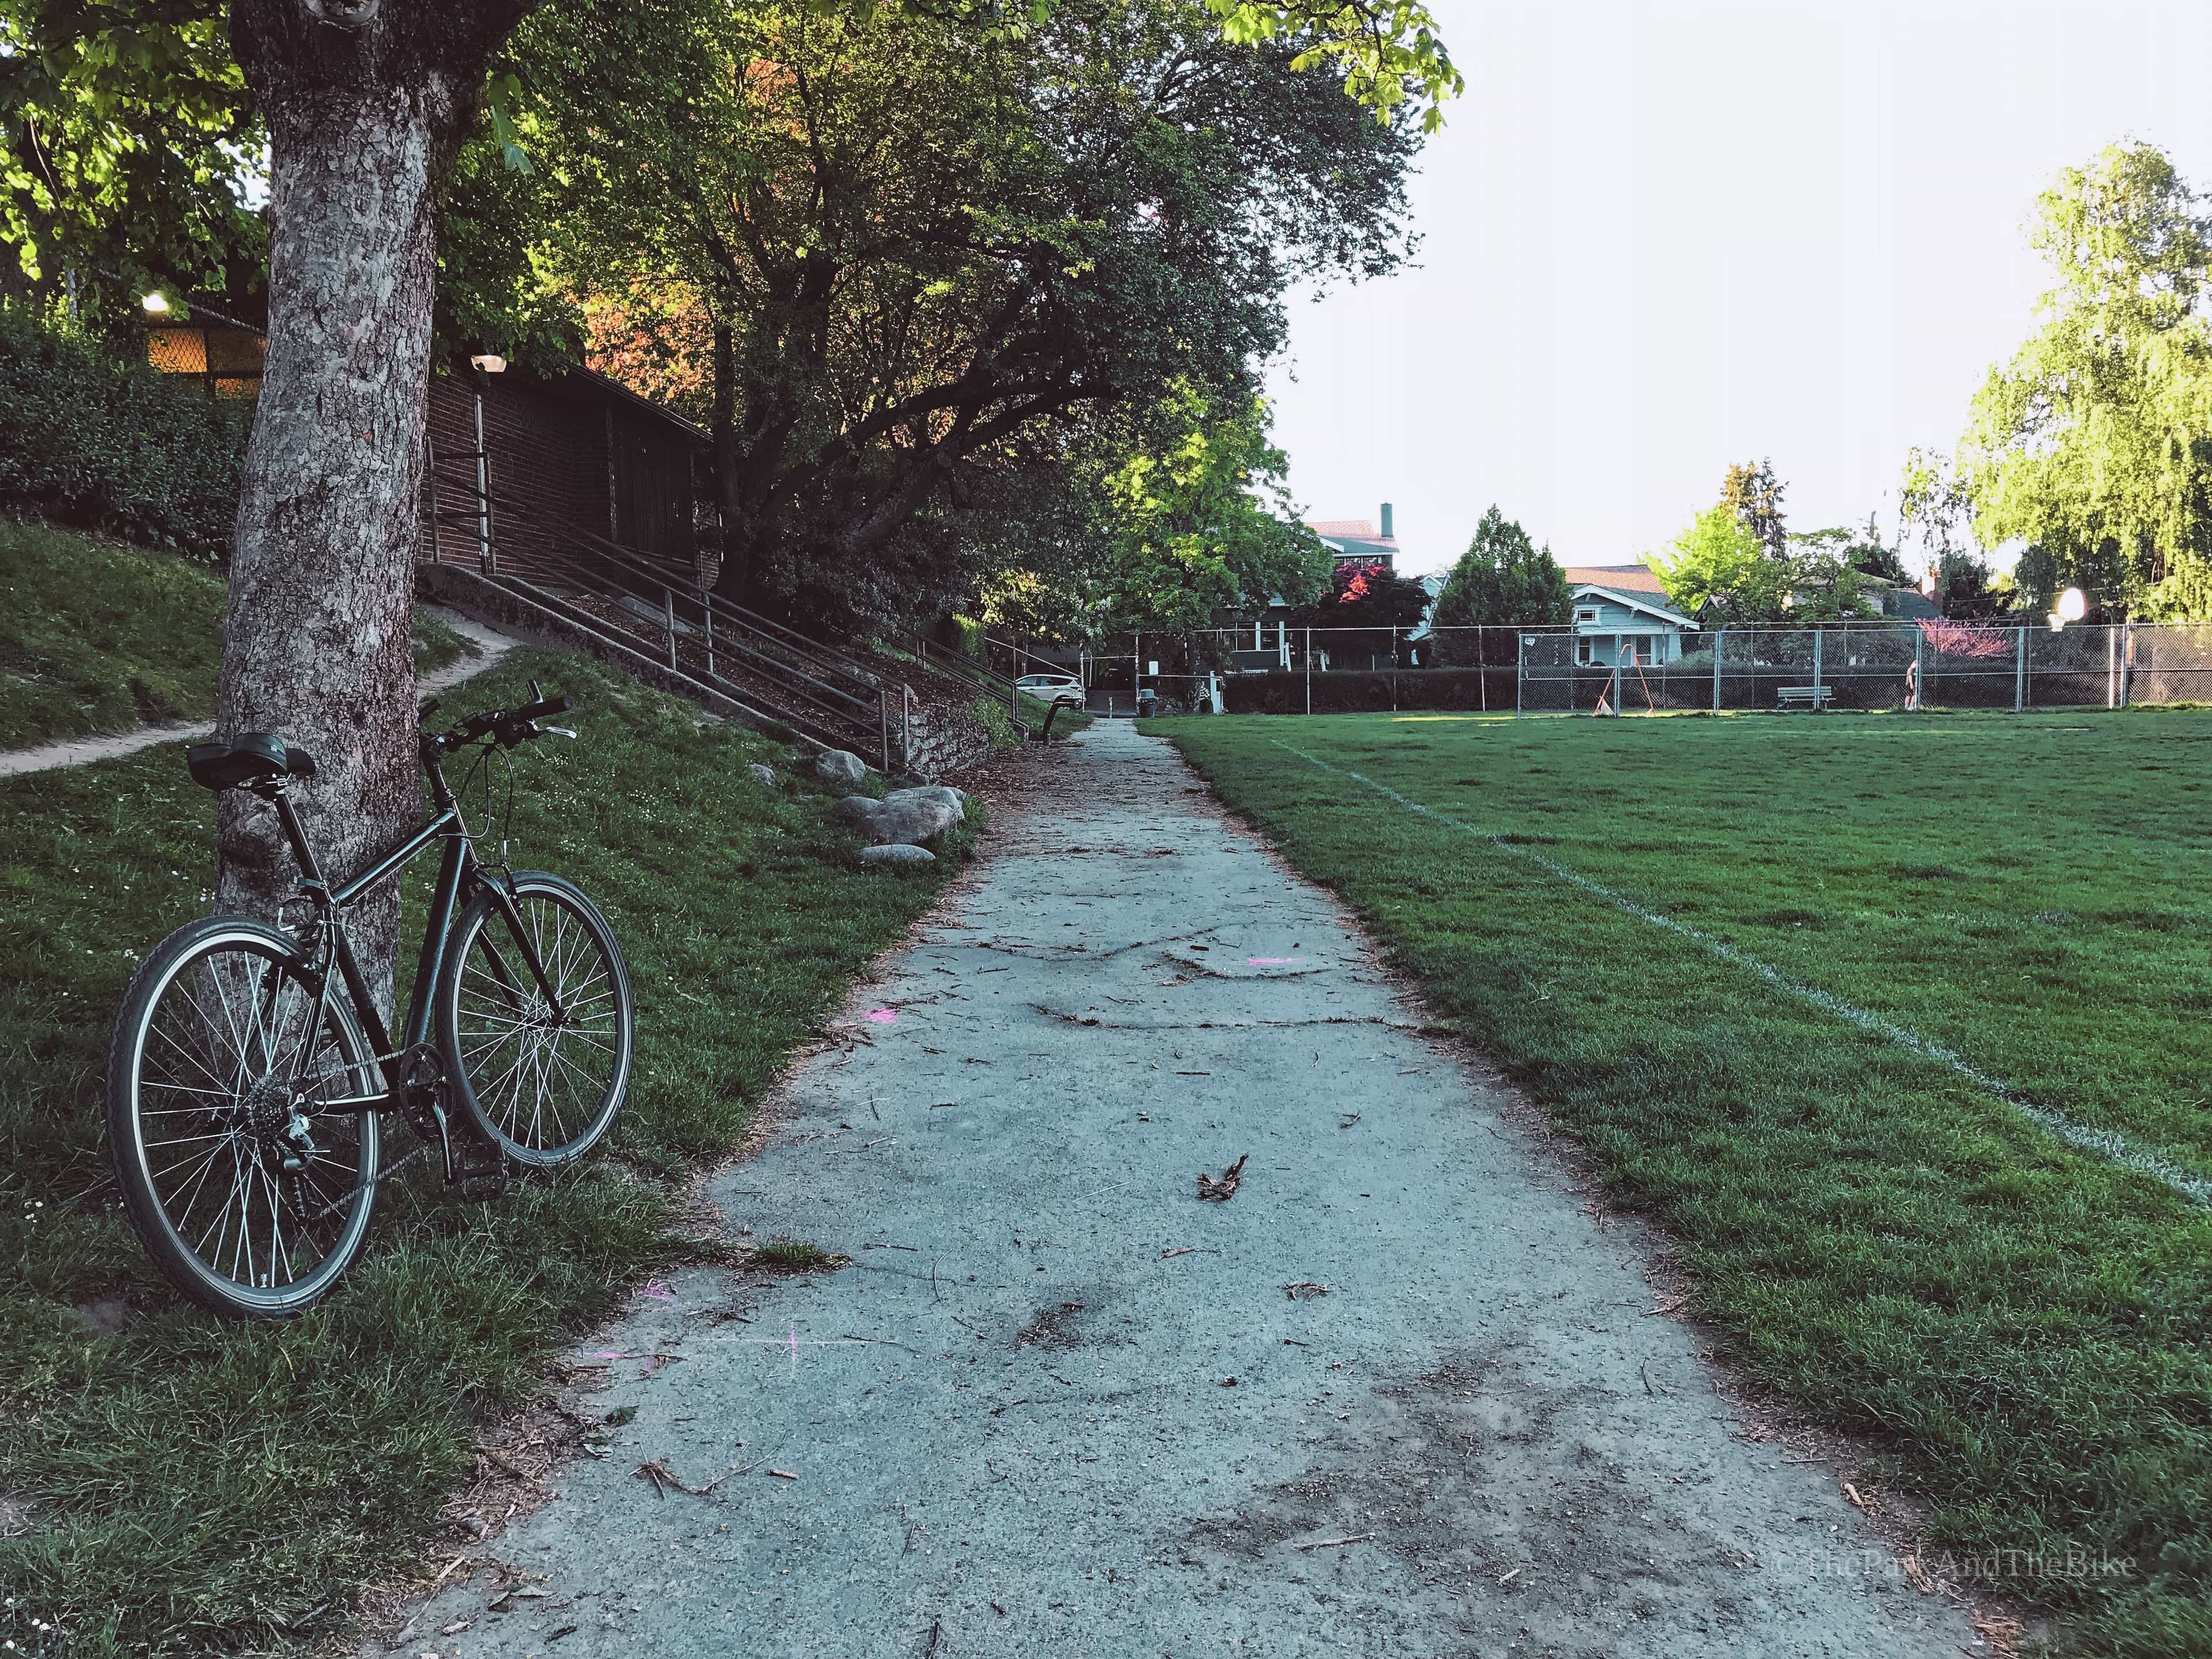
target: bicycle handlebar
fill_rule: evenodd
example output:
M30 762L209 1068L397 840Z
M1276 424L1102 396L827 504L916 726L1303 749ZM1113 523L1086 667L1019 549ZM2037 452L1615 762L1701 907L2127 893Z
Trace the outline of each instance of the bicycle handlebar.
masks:
M572 697L560 696L552 697L534 697L532 701L511 709L489 710L468 716L457 726L434 739L440 747L450 750L488 737L509 748L540 733L534 723L542 718L567 712L574 706ZM434 701L420 711L426 716L438 706ZM533 694L538 690L534 682L532 687Z

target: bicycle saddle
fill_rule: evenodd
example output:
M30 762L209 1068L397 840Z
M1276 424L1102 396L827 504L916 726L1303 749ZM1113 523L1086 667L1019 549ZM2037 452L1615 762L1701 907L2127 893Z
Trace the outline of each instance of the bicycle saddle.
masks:
M308 750L288 745L277 734L264 732L247 732L228 742L220 740L191 745L187 751L187 767L193 781L217 792L286 776L311 778L318 775L315 762Z

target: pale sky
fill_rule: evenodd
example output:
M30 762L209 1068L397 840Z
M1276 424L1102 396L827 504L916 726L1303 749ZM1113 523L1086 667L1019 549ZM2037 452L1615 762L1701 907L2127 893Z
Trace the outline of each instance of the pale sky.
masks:
M1565 0L1549 7L1431 0L1468 88L1427 147L1410 195L1423 246L1416 270L1291 307L1291 352L1270 379L1294 496L1313 518L1360 518L1392 501L1407 572L1449 566L1493 500L1566 563L1624 563L1661 544L1714 498L1730 461L1772 457L1794 529L1893 517L1896 483L1909 446L1954 447L1982 377L2024 338L2048 274L2025 240L2035 197L2064 167L2125 137L2160 143L2195 185L2212 188L2212 5L1770 0L1728 7L1645 0Z

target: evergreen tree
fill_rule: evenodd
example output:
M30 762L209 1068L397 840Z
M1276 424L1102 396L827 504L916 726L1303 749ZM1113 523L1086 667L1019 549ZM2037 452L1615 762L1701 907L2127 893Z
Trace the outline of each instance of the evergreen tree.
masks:
M1430 620L1437 629L1565 624L1571 618L1571 587L1547 547L1537 548L1519 522L1505 519L1494 503L1481 520L1468 550L1455 563L1437 599ZM1445 665L1473 665L1485 660L1486 640L1488 661L1513 661L1514 647L1510 638L1439 634L1437 642L1437 661Z

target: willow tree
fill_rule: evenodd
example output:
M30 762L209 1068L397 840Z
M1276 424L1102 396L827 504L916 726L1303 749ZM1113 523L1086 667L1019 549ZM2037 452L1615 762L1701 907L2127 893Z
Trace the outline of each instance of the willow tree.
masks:
M2033 242L2051 264L2057 281L2040 301L2039 327L2008 364L1993 368L1974 400L1971 427L1957 453L1959 480L1983 545L2018 538L2031 544L2016 573L2028 609L2041 611L2059 587L2081 585L2101 612L2180 620L2212 619L2212 248L2202 202L2162 153L2146 143L2110 147L2084 168L2068 169L2041 198Z

